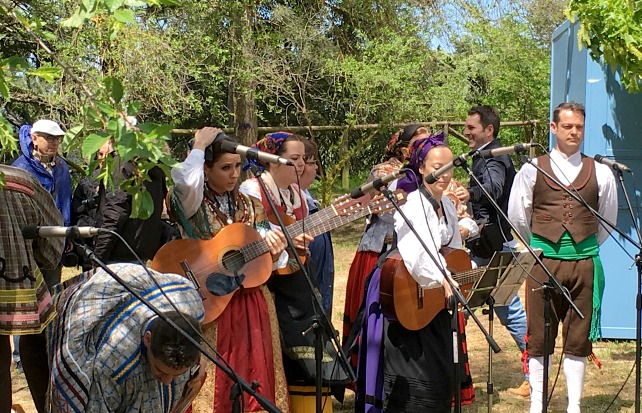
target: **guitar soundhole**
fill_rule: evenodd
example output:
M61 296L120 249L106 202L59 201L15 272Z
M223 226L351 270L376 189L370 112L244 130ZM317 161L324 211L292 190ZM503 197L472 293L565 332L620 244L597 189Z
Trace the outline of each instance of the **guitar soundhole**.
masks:
M229 251L224 254L222 262L225 269L234 274L238 274L245 263L243 256L239 251L235 250L236 251Z

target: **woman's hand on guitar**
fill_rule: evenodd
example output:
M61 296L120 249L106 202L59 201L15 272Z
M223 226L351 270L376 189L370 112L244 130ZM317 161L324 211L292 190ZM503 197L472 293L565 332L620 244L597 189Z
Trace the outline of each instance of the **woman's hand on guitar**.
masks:
M293 242L296 249L298 250L305 251L309 245L313 240L313 239L310 235L303 233L302 233L293 238Z
M445 298L448 300L454 295L449 282L447 281L445 277L444 277L441 282L442 286L444 290ZM456 288L460 288L458 282L453 279L449 274L448 277L452 283Z
M286 239L283 233L280 229L275 229L268 232L264 238L274 261L276 261L285 249L287 245Z

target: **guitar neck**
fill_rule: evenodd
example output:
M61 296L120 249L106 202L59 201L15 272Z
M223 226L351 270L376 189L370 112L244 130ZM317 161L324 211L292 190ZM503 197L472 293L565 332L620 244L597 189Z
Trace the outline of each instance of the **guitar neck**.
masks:
M288 233L291 237L295 237L305 232L307 234L314 237L337 228L367 215L371 214L371 209L367 207L360 208L349 214L339 216L333 206L329 206L320 211L309 216L304 219L286 227Z

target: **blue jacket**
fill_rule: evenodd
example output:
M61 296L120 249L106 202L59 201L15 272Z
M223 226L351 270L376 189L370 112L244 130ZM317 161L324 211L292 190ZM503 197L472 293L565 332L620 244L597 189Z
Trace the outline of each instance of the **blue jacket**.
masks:
M62 214L65 226L70 226L72 190L71 179L68 165L59 157L55 157L55 164L52 171L53 175L41 164L41 162L33 157L33 145L30 132L32 125L24 125L20 128L19 141L22 154L12 165L30 172L54 198L57 207Z

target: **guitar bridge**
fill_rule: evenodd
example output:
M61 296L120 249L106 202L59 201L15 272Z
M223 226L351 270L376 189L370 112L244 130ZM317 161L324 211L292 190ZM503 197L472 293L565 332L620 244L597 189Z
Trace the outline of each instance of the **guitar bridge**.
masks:
M195 286L197 290L202 301L206 301L206 297L204 294L201 290L201 287L189 265L187 261L188 260L184 260L180 262L180 264L185 274L186 278L188 278Z

